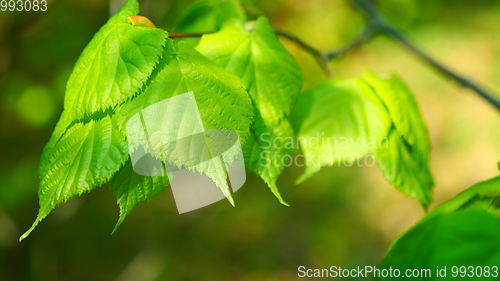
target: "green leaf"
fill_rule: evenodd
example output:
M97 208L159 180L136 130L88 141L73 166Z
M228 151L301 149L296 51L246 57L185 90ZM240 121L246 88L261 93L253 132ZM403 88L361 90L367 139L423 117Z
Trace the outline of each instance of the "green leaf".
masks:
M394 242L379 268L399 268L403 274L405 269L421 269L428 268L432 270L432 277L424 280L457 280L451 277L451 266L496 266L500 261L500 219L487 212L476 210L463 210L451 213L439 215L426 220L418 224ZM441 267L448 266L447 278L437 278L435 271L437 266ZM467 278L467 280L498 280L495 278Z
M418 199L426 209L432 200L432 190L434 183L432 175L429 168L429 162L430 144L428 132L413 95L398 77L392 76L386 79L381 78L373 74L367 73L364 78L375 91L384 104L393 122L393 128L388 137L387 142L378 149L376 155L377 163L387 180L399 190L405 194Z
M400 269L411 268L430 268L435 269L436 266L490 266L497 265L500 260L500 218L499 208L500 190L500 177L496 177L489 180L476 184L445 203L441 204L400 237L394 241L380 267L391 267ZM448 280L443 278L438 278L434 277L428 280ZM448 279L450 279L451 269L448 267Z
M64 106L68 116L65 120L70 122L87 118L91 115L108 110L133 97L141 88L153 71L161 56L166 40L166 32L160 29L148 27L134 26L127 17L139 14L139 6L137 0L128 0L117 14L112 17L96 34L84 50L77 62L67 84Z
M421 160L417 152L411 148L405 140L394 128L389 135L387 140L376 152L376 157L377 164L383 173L387 181L404 194L417 199L421 203L423 207L427 209L432 200L432 188L434 184L431 172L428 167L428 163Z
M111 18L96 34L80 56L68 81L63 112L49 142L45 147L41 157L40 174L41 182L39 194L40 200L40 211L32 228L20 238L25 238L43 218L47 216L57 205L107 182L127 159L126 139L120 134L116 120L111 118L113 108L125 102L139 92L159 60L166 42L166 32L156 28L135 26L130 21L130 17L139 14L139 5L137 0L127 0L118 13Z
M252 127L252 133L248 141L244 146L244 152L246 165L254 173L260 176L269 187L271 191L277 198L281 204L288 206L289 204L284 201L277 187L276 182L284 167L289 161L294 152L294 143L293 130L288 120L283 119L278 123L271 127L266 126L264 121L257 111L255 121Z
M303 79L300 68L294 59L281 44L268 20L261 16L255 23L245 26L240 22L235 21L227 23L220 32L204 35L197 48L203 54L213 61L240 77L247 89L258 111L256 121L252 128L253 139L245 144L247 166L266 181L275 195L284 203L276 187L275 182L284 168L282 164L286 157L292 155L294 150L284 147L286 143L293 142L294 134L288 117L291 111L292 104L296 96L301 90ZM269 136L276 145L269 146L264 139ZM260 154L269 155L271 159L257 160Z
M166 48L161 62L154 77L142 94L119 109L122 121L124 121L144 108L174 96L193 91L205 129L222 129L235 131L243 143L250 133L249 129L253 116L253 111L251 101L241 82L237 77L211 62L194 49L183 42L174 42Z
M429 160L430 143L428 131L419 109L416 101L413 95L400 78L396 75L392 75L385 79L372 73L366 73L363 78L375 91L386 107L390 115L396 130L416 152L415 156L419 157L425 162Z
M258 17L264 14L264 13L256 4L254 0L240 0L241 4L244 8L244 10L249 18L253 19Z
M183 11L174 29L175 32L194 33L205 32L216 32L222 27L224 23L231 19L236 19L244 21L246 17L242 7L238 0L203 0L199 1L196 1Z
M109 184L110 188L117 199L118 204L120 208L120 217L113 231L113 234L115 232L135 207L141 203L145 202L158 195L167 187L168 183L167 177L148 177L139 175L134 172L130 160L115 176Z
M216 129L233 131L237 133L242 143L248 138L253 115L253 111L250 99L239 79L222 68L214 64L183 42L175 42L167 47L157 73L143 93L131 102L120 108L122 123L143 109L177 95L193 91L203 124L206 130ZM175 155L181 155L176 159L172 159L171 151L165 150L163 145L156 146L149 151L158 159L172 161L179 167L189 168L207 175L218 185L229 200L233 204L227 181L227 175L222 162L217 164L214 160L194 165L191 163L192 147L202 147L189 142L182 145L186 149L180 153L176 150ZM176 120L171 120L167 118L152 126L147 126L150 136L156 135L159 139L180 139L175 136L188 136L192 128L187 122L193 117L186 111L177 115ZM193 138L188 141L199 142L200 138ZM147 144L141 145L148 148Z
M43 165L46 172L42 175L39 192L39 198L40 208L36 220L33 225L19 240L25 239L41 220L42 220L54 209L59 205L76 196L86 193L103 184L107 183L128 159L128 152L125 138L119 130L115 119L107 117L99 121L91 121L86 124L75 124L49 152L47 150Z
M204 35L197 48L200 52L216 63L222 66L242 79L264 120L268 124L279 121L291 112L292 103L302 87L303 78L300 68L294 59L281 44L268 20L261 16L248 31L243 24L236 22L228 23L220 32Z
M317 85L299 96L293 115L294 125L298 133L300 146L306 160L306 172L298 181L302 181L316 172L323 166L336 165L353 161L364 157L374 152L384 141L391 127L391 121L384 107L370 86L361 79L354 79L350 80L330 80Z
M300 145L306 159L307 170L298 181L302 181L316 172L323 166L350 163L373 153L386 179L401 192L418 200L426 208L431 203L433 180L429 167L429 156L430 144L427 130L412 94L397 77L383 79L368 73L363 79L343 80L332 80L319 84L299 97L294 112L294 126L298 132Z
M49 141L45 146L42 152L40 164L39 174L39 178L43 178L47 171L50 166L49 163L50 163L48 159L55 145L59 141L66 131L71 121L69 118L68 111L63 111L58 121Z
M64 110L50 139L43 151L40 172L41 178L46 172L47 156L54 146L71 126L78 123L84 123L90 120L96 121L110 115L113 108L131 98L137 93L152 73L161 56L164 46L168 40L165 32L159 29L133 26L129 17L139 14L139 5L137 0L127 0L118 13L111 18L96 34L80 56L68 81L65 95Z
M244 22L246 19L245 13L241 5L239 0L202 0L200 1L196 1L187 8L181 15L174 29L175 32L182 33L207 33L219 31L227 21L234 20ZM194 47L199 43L200 39L199 37L194 37L192 38L182 38L178 39Z
M500 217L500 175L489 180L478 183L464 191L452 199L440 205L431 212L427 217L430 217L453 212L464 209L479 209L487 211L499 217Z

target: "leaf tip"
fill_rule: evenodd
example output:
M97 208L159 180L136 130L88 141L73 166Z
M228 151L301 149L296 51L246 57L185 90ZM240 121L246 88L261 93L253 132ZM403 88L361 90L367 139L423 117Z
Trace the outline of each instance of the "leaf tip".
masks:
M296 179L294 183L297 185L302 183L311 177L321 169L316 167L312 168L308 166L303 174Z
M20 242L21 242L28 237L42 219L39 216L32 225L25 233L20 236L19 241Z
M428 214L430 209L430 206L432 202L432 199L431 198L427 198L423 200L420 200L420 203L422 207L426 214Z
M269 187L270 187L271 191L281 204L287 207L290 207L290 204L285 201L280 193L276 184L274 183L268 183Z
M121 216L120 217L116 224L111 233L111 235L114 235L118 230L124 221L125 217Z
M226 197L229 202L232 206L233 207L235 207L235 203L233 197L230 195Z

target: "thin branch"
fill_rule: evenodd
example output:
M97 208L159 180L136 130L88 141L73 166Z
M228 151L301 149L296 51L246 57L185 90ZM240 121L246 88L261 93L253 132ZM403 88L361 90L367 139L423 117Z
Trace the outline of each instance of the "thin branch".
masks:
M302 40L296 36L275 28L275 31L277 35L287 39L300 47L305 51L312 55L325 73L326 75L331 76L331 71L328 64L328 59L327 54L320 51L311 45Z
M380 30L377 25L369 24L368 24L362 33L352 42L348 45L340 49L333 51L327 52L324 54L328 60L331 60L344 55L359 47L368 41L376 35Z
M469 78L468 78L453 71L433 58L417 46L400 31L386 21L371 3L369 0L350 0L355 6L365 14L369 22L368 24L376 27L380 31L401 44L405 47L412 53L441 73L455 81L460 85L473 91L496 108L496 109L500 109L500 101L495 94L487 90Z
M335 50L323 52L317 49L308 43L296 36L281 30L274 28L277 35L287 39L294 43L300 47L314 57L323 70L327 76L331 76L331 71L329 67L329 61L341 56L345 55L350 52L358 48L368 41L381 31L377 25L372 24L368 24L363 32L352 42L346 46Z
M402 33L395 29L388 29L384 32L400 43L413 53L415 55L444 75L450 78L456 82L460 85L469 89L475 92L484 99L490 103L498 109L500 109L500 99L496 98L494 94L490 92L472 80L462 75L458 74L437 61L415 45Z
M281 30L275 29L276 34L288 40L297 45L312 56L313 56L327 76L331 76L331 71L329 67L329 61L339 57L343 56L361 46L378 34L384 34L403 45L412 53L435 69L464 87L473 91L496 108L500 110L500 101L495 94L489 91L472 80L455 72L443 65L419 48L400 31L389 23L376 9L369 0L349 0L352 4L365 14L368 22L364 30L353 42L342 48L332 51L323 52L296 36ZM200 37L207 33L171 33L167 36L175 38Z

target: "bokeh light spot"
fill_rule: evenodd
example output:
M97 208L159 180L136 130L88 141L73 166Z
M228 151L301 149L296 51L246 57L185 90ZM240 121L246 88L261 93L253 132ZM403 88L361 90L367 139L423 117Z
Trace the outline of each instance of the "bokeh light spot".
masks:
M54 117L55 111L56 106L53 98L50 94L49 89L42 87L32 87L25 90L19 97L16 103L16 110L20 118L25 122L30 125L35 126L42 126L46 124Z

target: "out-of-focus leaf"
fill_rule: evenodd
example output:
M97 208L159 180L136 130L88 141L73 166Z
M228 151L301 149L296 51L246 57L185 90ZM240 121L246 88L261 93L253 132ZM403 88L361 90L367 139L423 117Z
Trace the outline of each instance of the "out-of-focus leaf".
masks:
M254 0L240 0L241 3L244 8L245 11L250 18L254 18L264 14L262 10L254 3Z
M413 95L401 79L397 76L393 75L385 79L372 73L366 73L364 78L375 91L382 101L390 115L396 130L405 140L411 146L412 150L416 150L415 156L422 158L422 161L427 162L429 157L430 143L428 131L419 109L416 101Z
M500 218L500 176L498 176L489 180L475 184L452 199L442 204L433 210L427 217L431 217L437 215L449 213L463 209L482 209L490 212Z
M428 1L408 0L388 0L384 1L381 1L378 3L378 7L382 13L386 16L395 24L401 27L406 27L410 26L423 17L427 17L429 15L425 15L429 9L422 9L424 5L420 4L420 3ZM432 2L437 4L438 0ZM433 11L428 11L431 13ZM426 11L425 13L422 11Z
M175 32L184 32L188 33L193 32L215 32L219 30L226 21L233 19L244 21L246 17L242 7L238 0L202 0L195 2L182 13L174 29Z
M462 210L456 212L435 216L418 224L395 241L381 264L380 268L398 268L403 272L407 269L421 269L428 268L432 270L432 277L424 280L454 280L458 278L452 278L451 266L481 266L483 270L487 267L498 266L500 259L500 219L487 212L478 210ZM435 275L436 266L442 267L447 266L447 278L440 278ZM497 280L498 276L489 278L473 276L469 278L462 276L464 280Z
M299 97L293 116L302 151L305 155L307 168L305 174L299 179L299 183L319 170L323 166L355 161L373 153L378 165L386 178L396 189L409 196L416 198L426 209L431 201L433 180L429 167L429 156L430 144L427 129L412 95L400 79L394 76L388 79L383 79L373 74L367 74L363 79L343 80L331 80L317 85Z
M275 183L283 168L283 161L293 153L293 146L290 150L287 144L293 143L294 135L291 125L288 119L293 101L301 89L303 80L300 68L293 58L280 43L272 27L267 19L261 17L254 24L245 26L240 22L235 21L227 23L220 32L204 35L197 48L203 54L215 62L241 78L250 94L258 112L256 121L252 128L253 138L245 146L247 166L264 180L282 203L284 202L278 191ZM270 137L271 145L264 139Z
M301 149L305 157L307 169L305 173L298 181L302 181L316 172L323 166L335 165L360 159L375 151L384 141L391 127L391 120L384 107L370 86L362 80L358 79L351 80L330 80L322 83L305 92L299 96L293 115L294 124L298 133Z
M0 181L5 188L0 188L0 208L8 212L14 211L25 204L32 201L32 199L36 197L36 191L35 187L38 185L37 174L37 162L35 158L30 157L22 160L20 163L11 164L11 169L0 171Z
M377 149L376 156L377 163L387 180L399 190L405 194L418 199L426 209L432 200L432 190L434 183L429 167L430 142L427 128L420 113L416 102L412 94L404 84L398 77L394 76L384 79L368 72L364 77L384 104L393 122L393 127L385 143Z
M97 122L91 121L86 124L78 124L69 129L60 141L48 152L43 164L46 170L41 179L39 194L40 209L34 224L20 239L25 239L41 220L42 220L54 209L59 205L76 196L84 194L109 181L125 162L128 158L128 152L125 138L119 130L115 119L107 117Z
M498 212L500 193L500 177L496 177L489 180L476 184L450 200L440 205L395 241L380 266L398 268L402 270L408 268L429 268L434 269L438 266L448 266L447 278L437 278L435 274L426 280L451 280L451 266L484 266L498 266L500 259L500 215ZM472 280L496 280L498 276L491 279L480 276L460 276Z
M432 200L432 194L433 180L432 175L428 167L428 163L419 161L415 151L411 149L405 141L403 137L398 134L396 130L392 129L387 140L376 150L376 160L378 165L388 182L401 192L418 200L426 209Z
M145 202L158 195L168 186L168 180L166 176L162 177L150 176L152 177L138 175L133 170L131 162L128 162L115 176L109 184L110 188L117 199L118 204L120 208L120 217L113 232L115 232L135 207L141 203Z

